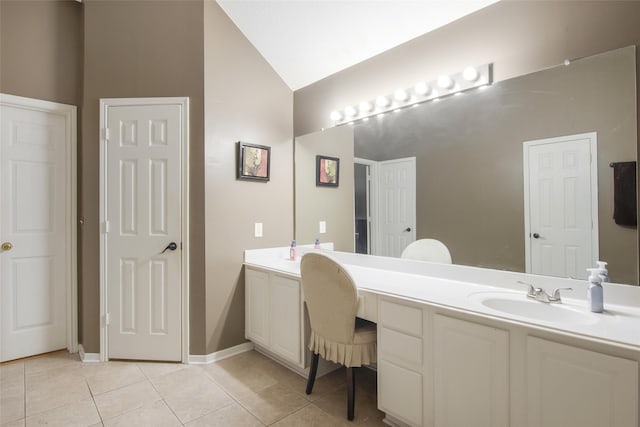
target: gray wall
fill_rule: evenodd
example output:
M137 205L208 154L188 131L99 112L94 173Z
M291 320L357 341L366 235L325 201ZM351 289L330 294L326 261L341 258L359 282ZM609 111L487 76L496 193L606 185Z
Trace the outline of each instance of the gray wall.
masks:
M185 96L190 97L190 254L191 258L190 271L190 342L192 354L205 354L204 316L204 207L203 134L204 124L203 3L199 1L165 1L159 2L84 0L84 79L82 141L80 152L81 168L79 172L80 190L79 214L85 221L80 234L80 332L79 340L87 352L99 352L99 103L99 98L132 97Z
M247 249L287 245L293 236L293 93L213 0L205 0L204 8L205 154L197 160L204 164L206 265L206 352L210 353L244 342L244 279L242 273L243 251ZM235 157L237 140L271 147L270 182L236 181ZM263 238L254 238L254 222L263 222Z
M79 3L67 0L39 1L2 0L0 4L0 91L4 93L75 105L79 105L81 100L82 78L82 8Z
M297 137L332 126L328 113L338 108L384 93L391 93L398 87L407 87L421 80L435 80L439 74L458 72L470 64L494 63L494 81L503 80L560 64L565 60L583 57L626 46L640 44L640 2L614 1L516 1L504 0L441 28L294 92L294 132ZM640 67L636 60L636 71Z
M236 28L213 0L145 2L131 1L86 0L82 3L68 0L54 1L0 1L1 47L0 91L6 93L79 105L79 215L85 222L79 233L79 341L87 352L99 352L99 151L99 99L110 97L188 96L190 100L190 345L190 354L207 354L244 341L244 289L242 273L243 249L287 244L293 236L293 195L292 92ZM235 143L238 139L272 146L271 182L267 183L242 182L235 179ZM264 222L264 239L254 239L253 222ZM207 114L205 143L205 107Z

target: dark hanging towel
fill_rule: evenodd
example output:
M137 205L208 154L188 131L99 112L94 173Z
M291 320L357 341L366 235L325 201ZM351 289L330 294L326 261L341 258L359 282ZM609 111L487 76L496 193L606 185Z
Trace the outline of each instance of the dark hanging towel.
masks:
M617 162L610 164L613 168L614 178L614 219L616 224L628 226L637 226L637 210L636 187L636 161L628 162Z

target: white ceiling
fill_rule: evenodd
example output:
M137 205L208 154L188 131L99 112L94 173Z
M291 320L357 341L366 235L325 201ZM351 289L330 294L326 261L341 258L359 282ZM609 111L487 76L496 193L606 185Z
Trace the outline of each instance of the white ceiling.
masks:
M216 0L230 18L292 90L296 90L444 25L491 4L498 0Z

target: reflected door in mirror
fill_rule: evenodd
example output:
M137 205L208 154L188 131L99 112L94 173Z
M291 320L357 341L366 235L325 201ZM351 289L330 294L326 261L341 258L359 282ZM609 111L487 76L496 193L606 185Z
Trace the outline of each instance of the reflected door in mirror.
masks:
M596 133L585 134L524 142L525 170L525 214L526 220L525 241L528 246L527 257L527 272L562 277L586 278L586 268L593 267L598 255L597 239L593 231L597 226L597 182L594 183L595 167L592 163L592 159L595 155Z

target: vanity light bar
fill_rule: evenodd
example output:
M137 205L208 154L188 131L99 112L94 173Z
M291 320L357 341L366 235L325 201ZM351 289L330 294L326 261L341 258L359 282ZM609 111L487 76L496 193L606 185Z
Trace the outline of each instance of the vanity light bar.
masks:
M492 64L485 64L480 66L470 67L456 74L439 76L436 80L429 82L419 82L413 87L406 89L401 88L389 95L376 97L375 99L362 101L358 104L349 105L342 109L331 112L330 117L333 122L334 126L353 122L411 106L415 106L421 103L460 93L468 90L485 86L492 84Z

